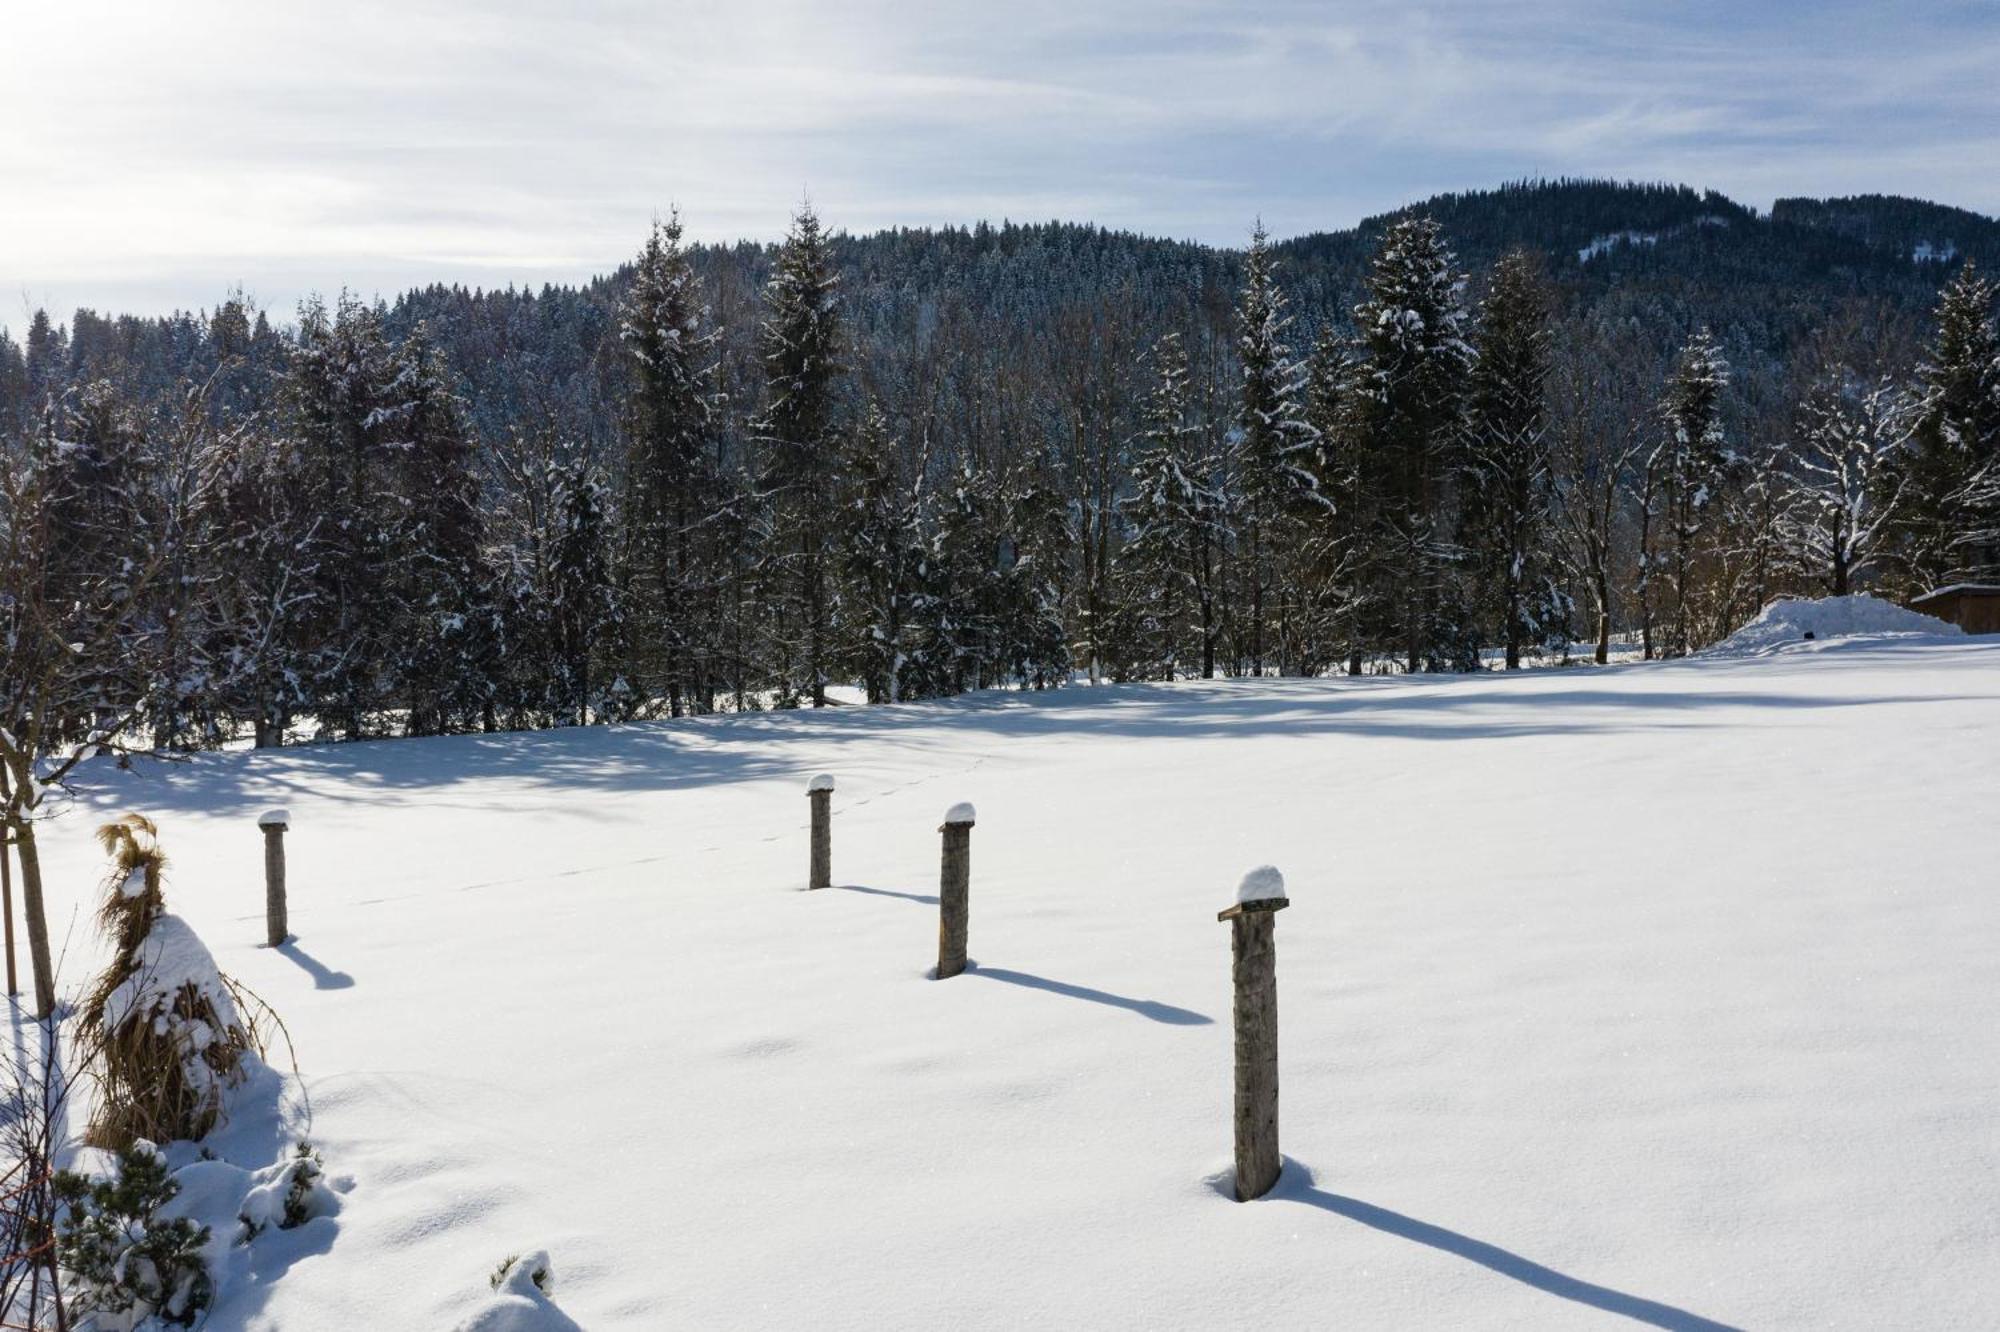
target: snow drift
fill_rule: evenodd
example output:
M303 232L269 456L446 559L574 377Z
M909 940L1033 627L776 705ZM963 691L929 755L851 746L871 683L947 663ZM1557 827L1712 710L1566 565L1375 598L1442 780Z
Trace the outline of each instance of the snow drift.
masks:
M1722 658L1760 656L1805 643L1856 637L1883 638L1922 636L1962 636L1962 631L1955 625L1865 594L1815 599L1780 598L1767 605L1754 619L1726 639L1698 655Z

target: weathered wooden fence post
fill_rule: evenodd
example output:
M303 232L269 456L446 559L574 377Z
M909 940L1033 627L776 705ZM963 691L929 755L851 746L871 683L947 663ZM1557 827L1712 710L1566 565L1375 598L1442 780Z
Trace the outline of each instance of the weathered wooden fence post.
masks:
M832 775L823 773L812 778L808 787L811 815L809 890L831 887L830 862L830 802L835 783Z
M1236 1197L1244 1202L1262 1196L1276 1183L1281 1167L1278 1126L1277 998L1275 972L1274 914L1288 905L1282 874L1272 866L1261 866L1247 874L1239 887L1236 904L1217 915L1232 924L1232 951L1234 1042L1234 1141Z
M961 974L966 967L969 917L969 860L970 834L975 821L974 806L961 801L948 811L940 830L943 838L940 890L940 922L939 951L936 978L943 979Z
M288 938L288 914L286 894L286 864L283 838L289 823L288 810L280 808L265 811L257 821L264 835L266 888L267 944L271 947L281 946Z

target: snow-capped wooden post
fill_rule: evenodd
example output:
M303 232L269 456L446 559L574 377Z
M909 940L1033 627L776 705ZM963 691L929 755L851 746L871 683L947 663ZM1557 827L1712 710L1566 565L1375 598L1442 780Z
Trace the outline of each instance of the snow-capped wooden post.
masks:
M266 888L267 944L271 947L281 946L288 938L288 913L286 895L286 870L284 837L289 821L288 811L278 808L265 811L259 816L258 824L264 835Z
M830 802L835 783L832 775L823 773L812 778L808 787L811 815L809 890L831 887L830 862Z
M1277 1000L1275 972L1274 915L1288 905L1282 874L1272 866L1261 866L1247 873L1239 887L1236 904L1217 915L1232 924L1232 951L1234 1043L1234 1141L1236 1195L1240 1202L1263 1196L1276 1182L1281 1168L1278 1128Z
M949 810L941 827L942 845L939 951L936 978L943 979L961 974L966 967L969 917L969 859L970 833L975 821L974 806L961 801Z

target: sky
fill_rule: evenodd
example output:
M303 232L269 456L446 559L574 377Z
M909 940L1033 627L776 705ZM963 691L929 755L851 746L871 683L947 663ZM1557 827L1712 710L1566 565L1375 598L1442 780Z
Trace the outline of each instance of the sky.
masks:
M1540 176L1606 176L1713 187L1761 209L1781 195L1905 194L2000 214L2000 4L1886 3L1357 0L1353 3L1032 0L770 3L286 0L21 0L0 30L0 324L20 328L33 307L150 314L212 306L238 287L284 322L307 291L383 294L434 281L486 286L582 281L635 253L652 218L677 205L695 239L776 238L802 198L842 230L1058 218L1238 245L1259 216L1277 236L1334 229L1436 193Z

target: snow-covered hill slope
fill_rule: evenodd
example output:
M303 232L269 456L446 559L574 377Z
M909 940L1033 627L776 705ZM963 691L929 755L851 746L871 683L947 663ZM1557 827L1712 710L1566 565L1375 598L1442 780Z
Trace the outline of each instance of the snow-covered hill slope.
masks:
M502 1257L547 1248L561 1308L585 1328L976 1326L1206 1327L1981 1326L2000 1305L2000 913L1992 841L2000 789L2000 640L1832 645L1806 655L1441 680L1199 683L660 725L215 756L120 776L48 834L59 929L78 911L67 981L83 977L81 892L95 881L94 814L135 807L160 819L174 908L291 1024L329 1173L354 1176L330 1240L269 1281L237 1286L210 1325L304 1331L447 1327L476 1310ZM1272 1199L1237 1205L1214 1183L1230 1153L1229 929L1214 918L1250 866L1282 868L1293 906L1278 920L1284 1150L1294 1163ZM973 800L971 973L934 983L939 817ZM289 806L292 951L264 951L258 811ZM836 773L834 889L805 894L807 780Z

